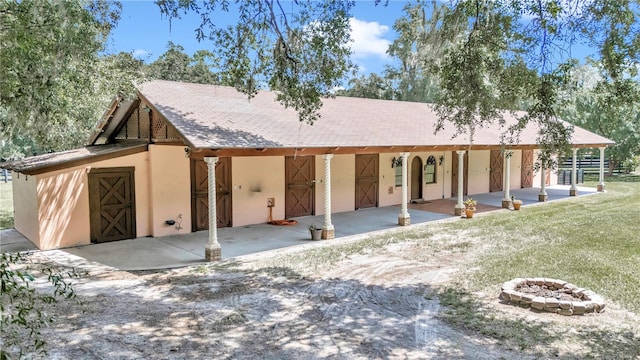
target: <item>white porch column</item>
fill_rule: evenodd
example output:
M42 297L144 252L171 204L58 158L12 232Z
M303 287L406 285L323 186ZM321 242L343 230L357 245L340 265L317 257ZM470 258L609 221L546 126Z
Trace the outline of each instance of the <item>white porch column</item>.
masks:
M577 185L576 187L577 181L577 148L573 148L572 163L571 181L570 196L576 196L577 194Z
M205 259L208 261L221 261L221 247L218 241L217 236L216 187L216 176L215 168L218 161L218 157L205 157L204 160L207 164L208 168L208 220L209 224L208 237L208 242L205 248Z
M603 192L605 191L604 172L604 165L605 151L605 147L600 147L600 161L599 178L599 182L597 186L597 191L599 192Z
M543 161L541 159L541 177L540 192L538 198L538 202L543 202L547 201L548 197L548 195L546 191L546 173L547 169L545 169L545 166Z
M410 216L408 212L407 204L408 190L408 173L407 169L408 165L408 161L407 160L410 154L409 152L404 152L399 154L402 160L402 193L401 208L401 212L398 217L398 224L402 226L410 225Z
M331 169L330 164L334 154L325 154L323 157L325 161L324 164L325 179L324 180L325 184L324 193L324 223L322 229L322 239L335 239L335 229L332 223L331 218Z
M464 196L464 181L463 183L464 177L464 157L465 151L464 150L460 151L456 151L458 158L458 180L457 199L457 203L455 207L455 215L459 216L462 215L464 208L463 198Z
M502 201L502 208L510 208L511 203L510 188L510 163L512 152L510 151L505 151L504 157L505 165L504 191L504 197Z

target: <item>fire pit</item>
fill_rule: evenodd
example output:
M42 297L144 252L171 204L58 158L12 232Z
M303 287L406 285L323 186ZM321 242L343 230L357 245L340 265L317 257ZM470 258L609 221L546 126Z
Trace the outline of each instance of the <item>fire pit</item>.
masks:
M603 298L592 291L581 288L562 280L543 278L518 278L506 282L503 284L500 298L508 303L528 308L555 313L562 315L582 315L586 313L596 312L599 313L604 311L605 305Z

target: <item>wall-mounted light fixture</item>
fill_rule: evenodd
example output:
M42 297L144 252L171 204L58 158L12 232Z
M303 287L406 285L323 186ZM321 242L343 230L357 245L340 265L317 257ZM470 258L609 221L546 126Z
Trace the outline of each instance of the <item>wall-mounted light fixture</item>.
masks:
M439 158L439 166L442 166L444 162L445 158L444 155L441 155Z
M393 168L397 167L401 167L402 165L402 159L400 156L399 158L393 157L391 161L391 167Z
M191 152L191 148L188 146L187 145L184 149L185 153L185 157L188 158L190 157Z

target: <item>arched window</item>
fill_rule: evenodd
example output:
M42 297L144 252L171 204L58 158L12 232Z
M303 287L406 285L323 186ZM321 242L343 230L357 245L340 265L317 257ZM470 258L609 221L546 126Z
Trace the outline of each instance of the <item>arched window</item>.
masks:
M424 179L426 184L431 184L436 183L436 158L433 156L429 156L426 162L426 164L424 170Z

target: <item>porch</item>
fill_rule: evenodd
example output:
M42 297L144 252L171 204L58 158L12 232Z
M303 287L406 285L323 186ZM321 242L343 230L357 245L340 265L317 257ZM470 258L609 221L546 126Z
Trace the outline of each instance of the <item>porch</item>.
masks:
M322 225L323 216L313 216L297 218L298 224L291 226L277 226L266 224L251 225L242 227L218 229L218 240L221 244L223 260L236 257L295 246L319 246L375 232L393 231L406 228L397 225L397 217L400 210L400 205L366 209L332 214L337 239L325 241L311 241L308 229L309 224ZM148 237L41 252L56 262L80 268L93 269L97 266L104 266L121 270L139 270L173 268L205 263L204 251L208 238L207 230L183 235L173 235L155 238ZM455 198L448 198L409 206L412 225L421 224L453 218ZM1 239L2 251L19 251L36 250L32 243L13 230L11 234L4 229ZM502 192L471 195L478 201L478 212L494 211L501 210ZM514 189L510 192L517 198L523 200L523 207L539 204L538 199L539 188ZM569 186L559 185L546 188L549 202L569 198ZM578 187L578 197L596 193L596 188Z

